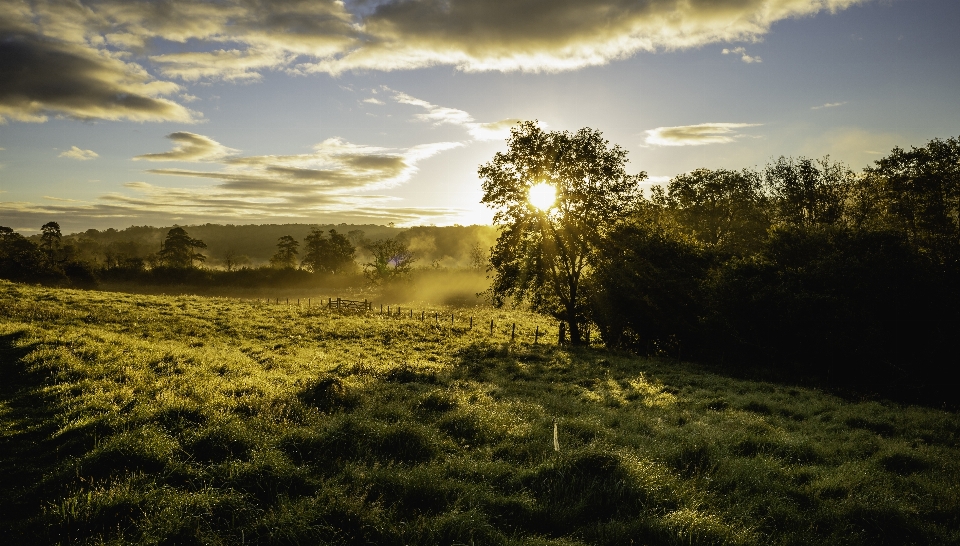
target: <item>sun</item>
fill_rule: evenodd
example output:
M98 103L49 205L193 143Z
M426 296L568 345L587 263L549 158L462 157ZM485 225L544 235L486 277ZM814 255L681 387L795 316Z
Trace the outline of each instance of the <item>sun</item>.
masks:
M530 187L528 194L528 200L530 204L537 208L545 211L555 204L556 200L556 188L552 185L545 183L539 183Z

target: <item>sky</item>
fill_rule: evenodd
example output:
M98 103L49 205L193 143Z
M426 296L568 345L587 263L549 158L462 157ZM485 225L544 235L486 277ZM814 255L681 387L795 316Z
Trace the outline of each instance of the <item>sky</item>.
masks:
M0 0L0 224L29 235L51 220L65 232L145 225L324 223L434 225L489 223L493 213L482 205L477 168L505 149L510 127L519 120L537 120L547 130L595 129L628 152L628 172L646 172L648 185L697 168L759 168L779 156L829 157L859 170L898 147L922 146L932 139L960 136L960 2L953 0L353 0L92 1Z

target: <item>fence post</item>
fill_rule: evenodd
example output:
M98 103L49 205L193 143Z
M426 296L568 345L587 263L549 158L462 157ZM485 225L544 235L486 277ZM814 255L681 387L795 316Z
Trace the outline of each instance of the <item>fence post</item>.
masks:
M471 316L470 319L470 327L469 327L472 331L473 325L473 316Z
M451 324L454 324L455 322L455 313L451 313Z
M424 321L425 319L425 311L422 310L421 313L421 321Z
M337 308L338 310L341 309L341 298L338 297L337 300Z
M512 326L511 337L511 342L514 341L515 337L516 325L514 322Z
M494 332L494 321L495 320L491 319L490 324L490 335L492 336Z
M535 330L535 337L534 344L536 344L538 343L539 331L539 326L537 326Z

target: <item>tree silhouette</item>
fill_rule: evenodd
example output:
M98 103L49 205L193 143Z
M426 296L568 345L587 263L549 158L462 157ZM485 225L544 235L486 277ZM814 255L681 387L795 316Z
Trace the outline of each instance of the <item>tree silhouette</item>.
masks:
M494 159L477 170L483 182L483 203L495 210L494 221L501 231L491 257L491 264L495 272L491 292L495 305L503 305L507 298L530 301L536 309L550 313L567 323L573 344L581 343L581 325L587 317L589 275L594 265L596 248L605 233L636 208L641 198L638 184L647 174L628 175L625 170L627 151L617 146L610 147L599 131L584 127L576 133L541 130L536 122L527 121L511 129L507 152L495 154ZM557 202L545 210L535 207L528 198L531 187L547 183L556 189Z
M277 251L270 260L271 267L280 269L292 269L296 267L297 261L299 242L290 235L285 235L279 238L277 245Z
M41 227L41 235L40 248L46 254L47 258L51 264L56 264L60 262L62 257L62 236L59 224L52 221L45 224Z
M164 266L175 268L189 268L194 266L194 262L202 262L206 260L204 255L193 250L208 247L203 241L191 238L182 227L174 227L168 231L157 257Z
M314 273L337 273L345 271L353 262L356 249L347 237L339 233L334 228L329 231L330 237L326 239L319 229L314 228L305 240L305 256L301 264Z
M374 261L364 264L364 273L371 282L379 283L398 278L409 272L415 260L414 256L405 242L394 239L380 239L367 243L366 248L373 256Z

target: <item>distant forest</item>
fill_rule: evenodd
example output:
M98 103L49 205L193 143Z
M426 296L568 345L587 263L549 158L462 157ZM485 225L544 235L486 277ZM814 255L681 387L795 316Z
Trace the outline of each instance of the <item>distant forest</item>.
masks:
M333 229L346 236L357 248L359 261L366 256L362 242L396 237L406 242L417 257L418 265L427 266L435 264L440 267L468 267L471 250L478 244L489 249L496 237L496 229L490 226L424 226L409 228L399 228L379 225L289 224L235 225L204 224L184 227L191 237L203 241L207 247L200 252L207 257L203 264L209 268L226 268L227 258L240 259L240 266L257 267L268 264L272 256L276 253L278 240L285 235L302 242L313 229L326 233ZM80 260L106 267L128 258L148 258L158 252L170 227L132 226L125 229L88 230L63 236L63 244L74 246ZM42 236L35 235L28 238L38 243Z

